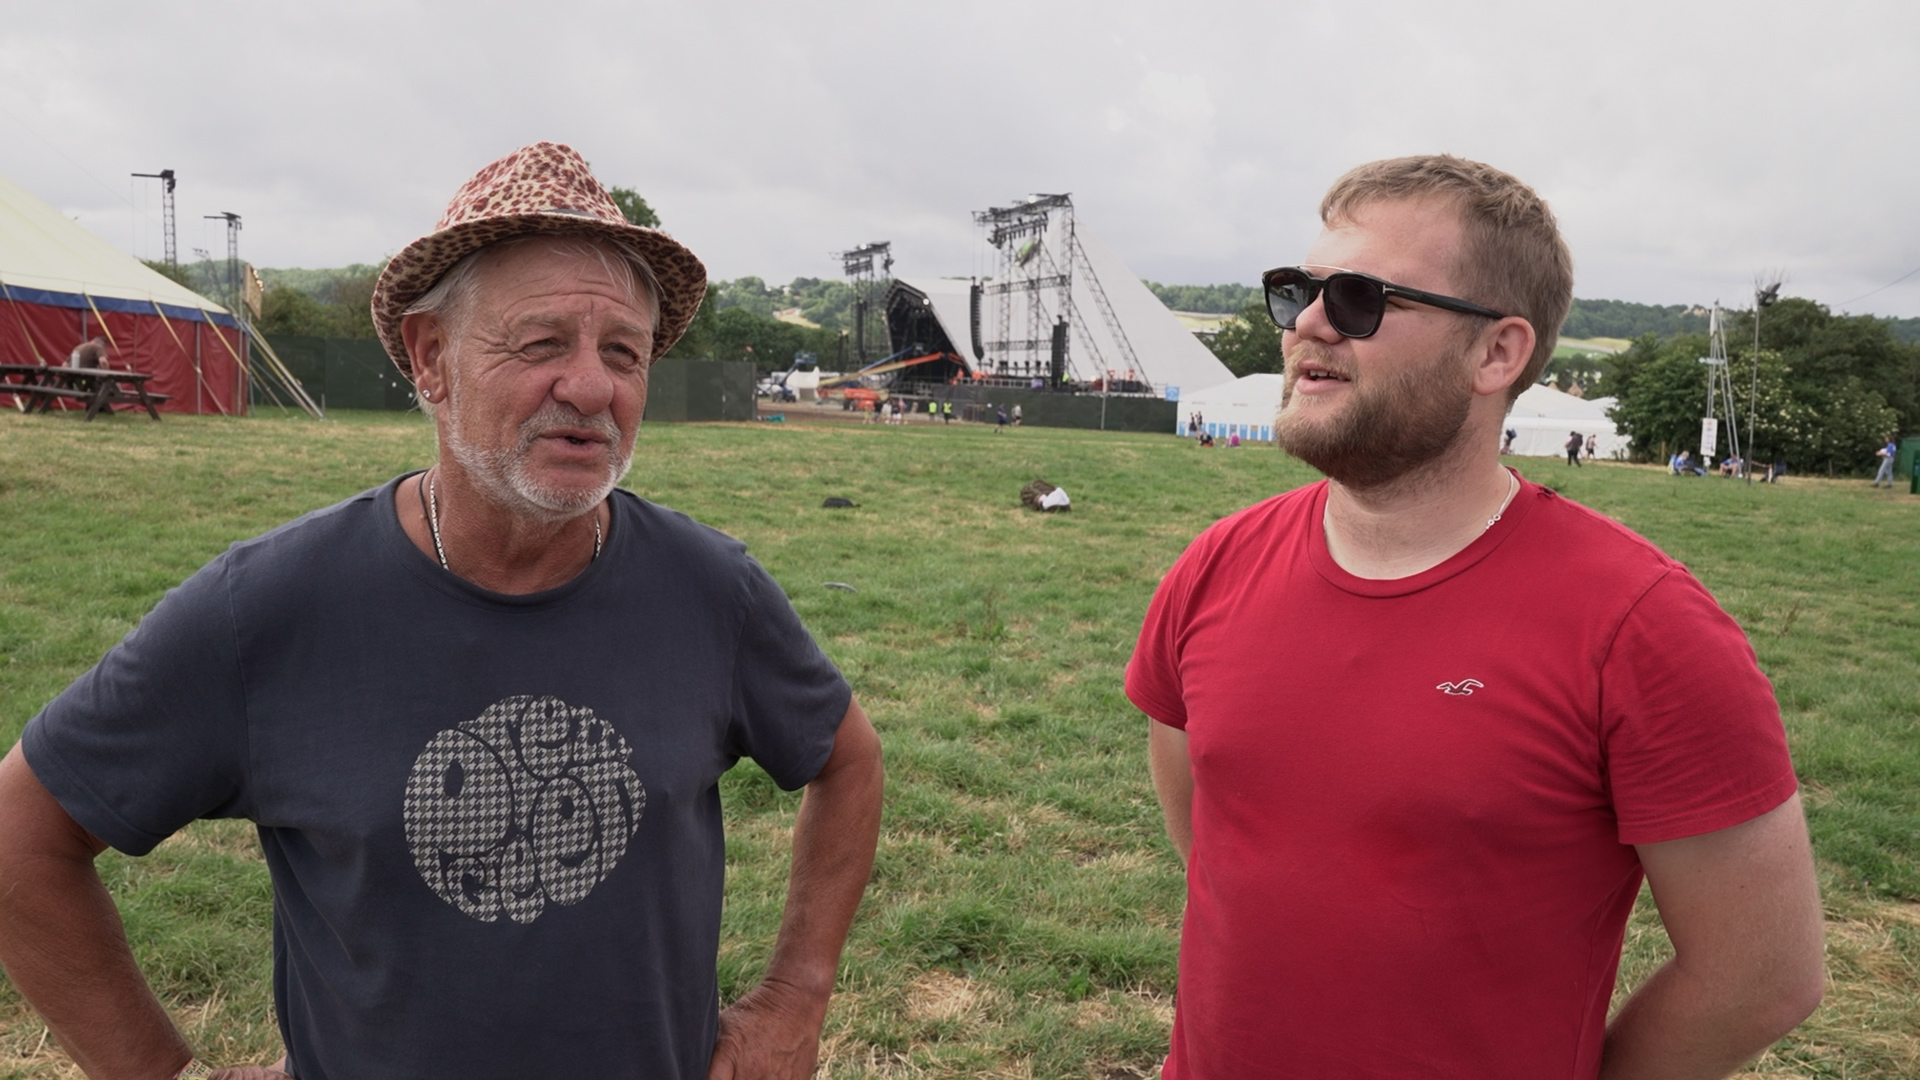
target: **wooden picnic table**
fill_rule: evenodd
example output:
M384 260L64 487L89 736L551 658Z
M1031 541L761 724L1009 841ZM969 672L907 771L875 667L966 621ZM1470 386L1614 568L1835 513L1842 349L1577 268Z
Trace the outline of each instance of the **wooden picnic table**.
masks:
M167 395L148 393L145 383L153 377L150 373L90 368L17 364L0 364L0 394L12 394L27 413L52 411L55 402L65 400L85 401L86 405L85 419L90 421L100 412L122 404L137 408L143 407L155 421L160 419L156 405L167 400Z

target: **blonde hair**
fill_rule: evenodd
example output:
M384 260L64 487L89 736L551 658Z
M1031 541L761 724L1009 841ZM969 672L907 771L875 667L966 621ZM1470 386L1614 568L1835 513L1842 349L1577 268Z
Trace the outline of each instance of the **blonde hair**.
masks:
M1359 166L1337 180L1321 202L1320 215L1326 225L1350 220L1368 203L1436 198L1453 206L1460 214L1466 240L1453 269L1464 299L1526 319L1537 334L1534 351L1522 375L1507 391L1510 402L1537 380L1551 358L1572 299L1573 260L1550 209L1532 188L1505 172L1488 165L1450 155L1419 155L1382 160Z

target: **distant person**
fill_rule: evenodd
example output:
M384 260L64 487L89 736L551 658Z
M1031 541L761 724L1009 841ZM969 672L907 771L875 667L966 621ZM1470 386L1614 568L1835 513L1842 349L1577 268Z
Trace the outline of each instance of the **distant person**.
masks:
M1019 427L1023 421L1023 410L1021 404L1015 403L1012 409L1012 424Z
M947 424L951 423L953 419L953 406L951 400L941 403L940 412L943 422Z
M1510 427L1503 432L1503 441L1499 452L1504 455L1512 453L1513 445L1517 437L1517 430Z
M1737 477L1743 474L1743 461L1738 455L1730 455L1721 462L1719 471L1723 477Z
M1822 904L1779 707L1744 633L1685 567L1615 522L1501 466L1498 434L1514 399L1548 363L1572 298L1572 258L1547 207L1529 187L1492 167L1445 155L1364 164L1340 179L1320 204L1324 228L1301 261L1263 274L1267 310L1280 329L1285 372L1275 431L1280 446L1327 477L1219 520L1187 547L1154 594L1126 672L1125 693L1143 711L1150 774L1187 884L1167 1080L1456 1077L1477 1080L1724 1077L1791 1029L1818 1004L1824 983ZM1622 943L1644 876L1675 952L1609 1017Z
M1585 444L1585 438L1579 433L1575 431L1570 433L1570 437L1565 445L1566 456L1568 464L1577 467L1581 465L1580 456Z
M1586 439L1584 453L1584 459L1587 461L1595 461L1597 453L1597 433L1590 433Z
M1777 458L1768 466L1763 481L1769 483L1776 483L1788 474L1788 463L1783 459Z
M1878 468L1872 486L1878 487L1884 482L1890 489L1893 485L1892 473L1898 451L1898 445L1894 438L1889 436L1884 445L1876 451L1876 456L1879 460Z
M389 355L433 416L437 463L231 547L166 596L115 649L34 717L0 766L0 956L13 983L89 1076L142 1078L584 1077L638 1080L811 1075L842 944L869 877L882 807L879 742L846 682L804 629L778 582L737 541L622 489L646 402L649 367L684 333L707 293L702 262L666 233L631 225L572 148L539 142L486 167L460 189L435 228L387 262L372 296L374 323ZM107 846L141 856L195 819L251 818L273 885L272 981L286 1062L209 1073L142 978L93 860ZM749 756L786 789L802 788L785 911L764 978L722 1009L717 957L729 859L719 795L722 773Z
M70 352L66 366L79 369L103 369L107 368L108 344L107 338L98 336L77 346Z
M1199 446L1203 448L1211 448L1216 444L1213 436L1210 431L1202 431L1199 441Z
M1237 427L1229 432L1227 444L1228 448L1238 448L1241 444L1241 439Z
M996 422L995 433L998 434L1008 426L1010 422L1010 418L1004 406L996 406L995 409Z
M937 402L933 400L929 400L927 404L927 411L930 417L930 422L939 415L939 406Z

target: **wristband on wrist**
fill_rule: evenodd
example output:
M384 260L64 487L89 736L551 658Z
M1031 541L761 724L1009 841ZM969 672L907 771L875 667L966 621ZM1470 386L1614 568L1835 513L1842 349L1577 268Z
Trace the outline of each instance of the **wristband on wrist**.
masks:
M212 1069L194 1057L179 1072L175 1074L173 1080L208 1080L212 1075Z

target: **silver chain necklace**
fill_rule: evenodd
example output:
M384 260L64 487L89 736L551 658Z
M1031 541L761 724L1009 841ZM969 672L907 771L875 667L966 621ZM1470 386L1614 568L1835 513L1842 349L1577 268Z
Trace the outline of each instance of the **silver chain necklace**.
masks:
M1519 491L1520 486L1515 474L1508 472L1509 490L1495 514L1487 520L1483 532L1489 530L1501 520L1505 510Z
M444 571L451 573L444 550L438 519L436 469L427 473L425 486L427 495L426 502L430 532L438 560ZM602 531L596 508L594 514L594 545L590 562L598 560L602 550Z

